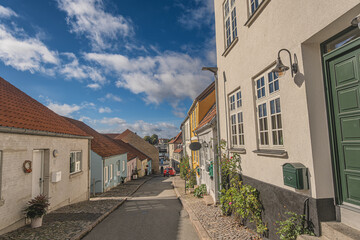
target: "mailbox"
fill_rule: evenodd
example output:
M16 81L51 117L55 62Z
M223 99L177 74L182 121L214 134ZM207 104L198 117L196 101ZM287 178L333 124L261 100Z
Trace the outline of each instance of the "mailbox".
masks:
M61 181L61 171L56 171L58 172L52 172L52 181L50 182L55 183Z
M209 175L212 179L213 177L213 161L211 161L209 167Z
M308 189L308 178L307 169L303 164L299 163L286 163L282 166L283 168L283 173L284 185L292 187L299 190L304 189Z

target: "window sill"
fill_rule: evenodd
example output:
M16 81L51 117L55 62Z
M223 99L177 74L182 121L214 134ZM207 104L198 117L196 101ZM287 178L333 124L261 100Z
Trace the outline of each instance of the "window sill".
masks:
M78 171L80 172L70 173L69 179L70 177L70 179L78 176L79 176L83 174L83 171Z
M244 25L245 26L250 27L252 24L258 17L264 9L268 3L271 1L269 0L264 0L258 7L252 15L250 15L248 19Z
M244 148L230 148L229 151L233 153L246 154L246 149Z
M260 156L267 156L272 157L287 158L288 156L288 155L287 151L283 150L271 150L265 149L261 149L259 150L254 150L253 152Z
M232 42L230 45L230 46L227 47L222 55L222 56L226 57L231 50L236 44L238 41L238 37L236 37Z

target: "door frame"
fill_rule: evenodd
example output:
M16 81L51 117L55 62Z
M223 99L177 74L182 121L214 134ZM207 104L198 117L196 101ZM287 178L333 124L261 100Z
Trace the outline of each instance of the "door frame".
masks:
M350 52L360 47L360 38L348 43L343 46L336 49L328 53L325 53L325 47L327 43L354 29L356 27L350 27L332 37L320 45L322 60L324 88L325 88L326 107L328 126L329 135L330 139L331 159L333 173L334 179L335 203L340 206L343 202L341 181L340 172L338 147L336 131L335 122L335 115L334 111L332 91L331 92L330 75L329 62L334 59L342 55Z
M32 154L32 159L33 165L32 163L33 168L35 167L34 160L35 160L34 155L35 152L40 152L41 154L41 160L40 164L41 168L40 170L42 182L41 183L40 190L40 194L44 194L44 187L45 165L45 151L41 149L33 149ZM32 179L32 195L33 195L34 183L34 177L36 177L33 174ZM32 196L32 197L36 197L36 196ZM33 173L34 174L34 170Z

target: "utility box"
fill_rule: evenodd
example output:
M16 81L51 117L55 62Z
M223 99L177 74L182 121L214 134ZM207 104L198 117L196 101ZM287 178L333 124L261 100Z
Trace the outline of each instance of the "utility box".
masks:
M296 189L302 190L303 189L308 189L308 178L307 169L303 164L299 163L286 163L282 166L283 168L283 175L284 185L292 187Z
M55 183L61 181L61 171L57 171L59 172L52 172L52 181L50 182Z

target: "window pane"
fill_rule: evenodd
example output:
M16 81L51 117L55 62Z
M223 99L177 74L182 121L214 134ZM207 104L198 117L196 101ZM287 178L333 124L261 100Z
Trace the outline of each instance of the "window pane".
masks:
M275 121L276 117L275 116L271 116L271 119L272 129L276 129L276 119Z
M260 119L263 115L262 105L259 105L258 107L259 117Z
M278 98L275 100L276 106L276 113L280 113L281 112L280 103L280 98Z
M277 114L277 124L278 128L282 129L280 128L282 128L281 115L280 113L278 116Z
M274 89L275 87L275 91L279 90L279 80L277 80L273 83L275 84Z
M268 130L268 127L267 118L262 119L264 120L264 129L267 130Z
M274 91L274 83L270 83L269 86L269 93L273 93Z
M75 154L74 153L70 153L70 173L76 172L75 171Z
M275 103L273 99L272 101L270 101L271 114L274 114L275 112Z
M268 72L268 80L270 84L273 80L273 75L271 71L269 74Z
M262 90L262 96L265 96L265 88L260 89Z
M279 132L278 130L278 140L279 138L278 142L279 140L279 145L283 145L283 137L281 129Z
M263 107L263 116L267 116L266 102L265 104L264 102Z
M265 132L265 145L268 145L269 144L268 137L268 132Z
M261 86L264 86L265 85L264 81L264 77L262 77L261 80Z
M261 96L261 91L259 89L257 92L257 98L260 98Z
M257 80L257 87L259 90L260 86L260 80L261 79Z

